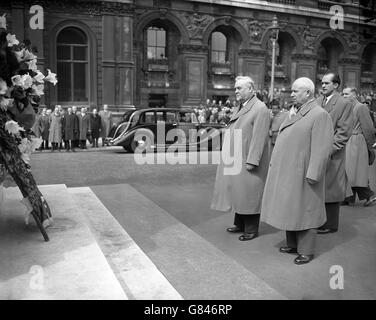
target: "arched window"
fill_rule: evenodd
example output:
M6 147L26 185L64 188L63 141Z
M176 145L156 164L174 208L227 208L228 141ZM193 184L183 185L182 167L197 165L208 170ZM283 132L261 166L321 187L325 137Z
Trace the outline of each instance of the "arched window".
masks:
M166 33L165 29L161 28L153 27L149 27L147 30L147 42L148 46L147 51L147 58L150 59L165 59L166 57Z
M212 62L217 63L225 63L227 60L227 39L226 37L223 33L219 32L214 32L212 33L211 42L211 58Z
M86 34L81 30L75 27L67 27L60 31L57 38L57 62L58 86L58 102L71 102L88 101L89 94L88 49L88 40Z

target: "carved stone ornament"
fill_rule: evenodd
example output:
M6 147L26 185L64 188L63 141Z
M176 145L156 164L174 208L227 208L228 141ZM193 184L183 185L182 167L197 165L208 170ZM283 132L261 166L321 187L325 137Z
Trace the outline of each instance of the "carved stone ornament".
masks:
M258 43L261 41L263 33L267 29L269 25L265 22L259 22L258 20L242 19L241 22L242 24L245 28L246 29L249 36L249 42L252 43Z
M240 49L239 52L239 56L244 56L261 57L266 57L267 53L267 51L266 50L248 49Z
M214 19L212 16L199 14L200 13L194 12L196 13L178 13L179 18L181 19L184 25L186 25L189 35L191 39L201 39L203 35L203 33L208 24L212 22Z
M302 37L302 40L304 48L307 49L314 50L315 46L316 35L313 32L308 25L304 25L306 26L300 26L298 27L299 33Z
M104 13L109 14L117 15L126 14L134 14L134 5L128 3L100 1L84 1L62 0L58 0L49 3L50 10L57 10L72 13L82 13L92 15L100 15Z
M354 32L350 33L348 33L344 34L344 36L351 52L355 52L359 50L360 46L360 35Z
M178 46L178 49L179 53L207 53L208 51L208 46L202 45L183 44L182 44Z
M298 54L294 54L291 56L292 60L303 60L308 61L312 60L313 61L317 60L317 55L313 54L308 54L296 53Z

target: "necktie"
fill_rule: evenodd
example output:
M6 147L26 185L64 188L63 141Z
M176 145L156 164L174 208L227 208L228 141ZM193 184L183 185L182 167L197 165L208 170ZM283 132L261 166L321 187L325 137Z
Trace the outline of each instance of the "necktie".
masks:
M322 107L325 107L327 102L327 97L324 97L322 105Z

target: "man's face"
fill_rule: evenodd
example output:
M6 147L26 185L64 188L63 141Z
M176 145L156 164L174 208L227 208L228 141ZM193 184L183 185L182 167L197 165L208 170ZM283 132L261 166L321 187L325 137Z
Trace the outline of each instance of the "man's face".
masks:
M279 110L278 106L274 105L272 107L272 111L273 115L276 115L279 111Z
M75 113L77 112L77 107L73 106L75 107L72 107L72 112Z
M71 114L72 112L72 108L68 108L68 114Z
M42 109L42 114L46 114L47 109L45 108Z
M309 97L308 90L297 83L293 83L292 87L292 91L291 95L293 103L296 104L302 105L303 104L309 100Z
M236 100L242 102L246 101L251 98L252 94L253 94L253 90L252 88L248 86L247 82L244 80L238 80L235 84L235 94Z
M108 106L106 105L105 104L103 108L106 112L108 110Z
M323 93L325 96L329 96L338 88L338 84L332 82L333 76L332 74L327 74L329 75L325 75L322 79L322 89Z
M94 109L93 112L94 115L98 114L97 113L97 109Z
M81 113L85 113L85 108L81 108Z
M346 98L354 98L355 96L356 95L352 92L350 88L344 88L342 94L343 92L343 97Z

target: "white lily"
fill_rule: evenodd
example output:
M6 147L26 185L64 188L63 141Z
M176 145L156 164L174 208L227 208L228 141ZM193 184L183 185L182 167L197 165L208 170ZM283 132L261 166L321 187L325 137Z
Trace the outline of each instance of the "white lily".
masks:
M19 42L16 38L16 36L11 34L7 34L6 39L8 43L8 46L11 47L15 45L18 45L19 43Z
M23 60L28 61L35 59L37 59L37 56L33 54L33 53L26 49L22 49L24 50Z
M2 79L0 77L0 95L5 95L8 89L6 82Z
M44 81L46 81L50 82L54 85L56 85L57 81L58 82L56 78L56 74L51 72L49 68L48 70L47 68L48 74L44 79Z
M26 74L21 77L22 79L23 86L21 86L25 89L27 89L31 87L33 83L33 78L28 74Z
M16 75L11 78L11 79L13 86L23 86L22 80L23 80L21 76L20 75Z
M40 83L43 83L43 79L46 77L42 74L44 73L41 73L38 69L37 73L38 74L33 77L34 79L35 80Z
M29 69L35 72L37 71L37 61L38 60L34 59L28 62L26 62L28 66Z
M34 92L32 93L39 96L41 95L44 95L44 84L42 84L34 85L36 84L32 85L32 88Z
M0 17L0 28L7 29L6 24L6 13L5 13L1 16Z
M22 127L21 128L17 122L13 120L10 120L5 123L5 130L7 131L11 134L16 135L21 131L25 131Z

